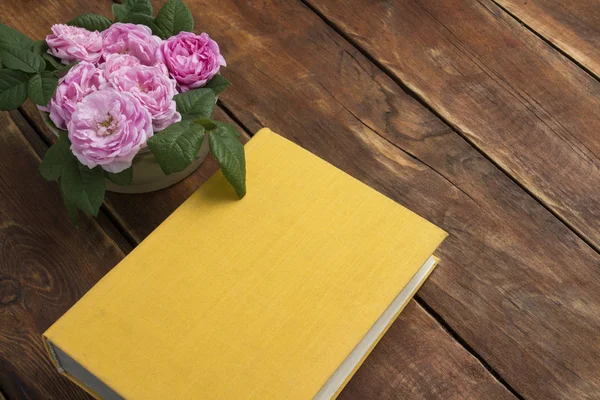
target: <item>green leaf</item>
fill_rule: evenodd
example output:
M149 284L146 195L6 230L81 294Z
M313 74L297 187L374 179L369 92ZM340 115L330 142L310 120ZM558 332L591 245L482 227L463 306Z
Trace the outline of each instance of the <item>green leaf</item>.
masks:
M202 126L195 124L190 120L186 120L172 125L151 137L147 142L148 146L156 158L161 168L165 174L169 174L181 171L190 165L196 156L201 146L204 136L205 130Z
M216 99L215 94L211 89L201 88L188 91L174 96L176 104L177 111L182 115L182 119L187 119L210 118L215 107Z
M106 172L106 177L112 182L118 185L124 186L131 185L133 176L133 168L131 167L120 172L118 173L112 173Z
M66 23L68 25L75 26L84 28L90 31L102 31L106 29L112 25L112 21L106 17L99 15L90 13L86 13L79 16Z
M48 46L45 40L39 40L34 42L34 43L31 47L32 52L41 56L42 56L47 53L48 49Z
M47 61L48 61L51 66L56 70L60 70L66 66L60 62L57 58L48 53L46 53L41 56Z
M136 13L145 15L152 16L153 12L152 4L150 0L124 0L121 6L123 8L129 13Z
M18 31L4 24L0 23L0 44L5 45L15 46L23 48L30 48L34 43L34 41L25 35Z
M73 203L71 199L66 196L62 188L62 183L61 185L61 193L66 210L69 217L72 223L76 226L78 222L78 210L77 206Z
M15 71L8 69L0 69L0 109L5 111L18 108L26 100L27 94L27 83L30 76L20 71Z
M165 34L160 27L156 24L154 19L151 17L143 14L135 13L125 14L123 22L146 25L151 29L153 34L163 39L170 37L170 35Z
M71 157L66 164L62 172L60 182L65 200L65 204L69 203L89 214L96 216L104 199L105 189L105 178L104 171L100 166L91 169L86 166L81 164L75 157Z
M39 55L25 49L14 46L2 45L0 48L0 57L5 67L15 70L19 70L24 72L33 73L44 71L46 65L44 59Z
M62 131L59 136L59 140L47 150L39 169L41 176L48 181L57 180L62 174L65 167L74 156L71 152L70 147L71 144L68 138L67 132Z
M212 89L215 94L216 95L217 95L225 90L231 83L230 81L229 81L221 75L217 73L209 82L208 81L204 87L204 88L208 88Z
M209 133L209 143L211 152L220 163L222 172L226 178L231 184L240 198L244 197L246 193L246 168L244 147L239 140L240 135L232 124L224 123L219 123L217 129Z
M206 131L215 130L218 126L215 121L210 120L212 119L204 118L200 118L198 119L194 119L194 123L199 124L204 127Z
M53 70L54 75L58 77L59 79L65 76L69 71L72 68L80 62L81 61L77 61L75 62L67 65L61 64L60 65L54 72Z
M33 75L29 80L27 88L28 97L35 103L42 106L47 106L55 93L58 83L58 78L51 72L44 71L44 72Z
M193 15L184 3L180 0L168 0L159 11L156 18L156 23L168 37L175 35L182 31L192 32L194 27L194 22Z
M115 18L115 22L124 22L123 20L125 19L128 13L127 8L122 5L123 4L114 3L111 7L112 12Z

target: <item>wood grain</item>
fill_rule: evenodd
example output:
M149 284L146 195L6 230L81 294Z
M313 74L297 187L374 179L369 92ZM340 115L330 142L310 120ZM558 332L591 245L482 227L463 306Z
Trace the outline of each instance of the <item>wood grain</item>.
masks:
M447 229L452 235L440 251L444 261L419 294L477 351L512 384L532 397L567 398L592 397L598 387L598 338L598 257L593 251L441 121L404 93L398 86L300 3L277 1L224 2L217 4L189 0L198 24L218 40L230 65L224 72L235 85L221 98L251 131L267 125ZM410 388L410 393L430 393L423 386L439 387L462 398L477 397L478 387L489 383L489 374L465 373L461 367L451 371L426 363L414 375L411 361L436 359L430 348L464 366L473 359L451 349L457 345L444 334L423 347L417 344L418 333L407 335L416 342L402 343L395 339L392 344L408 347L381 355L377 364L372 357L366 361L362 379L380 382L378 390L393 399L403 395L389 388ZM343 393L351 398L365 398L364 391ZM417 356L409 356L410 347L415 346ZM404 379L408 386L400 386L395 381ZM408 355L397 361L398 353ZM379 398L371 390L368 397ZM377 380L386 373L389 379Z
M60 23L65 23L78 16L84 13L94 13L107 16L112 16L111 11L111 3L104 1L70 0L21 0L17 1L7 0L0 0L0 7L2 11L0 14L0 22L8 25L26 34L36 40L44 39L46 35L51 33L50 29L52 25Z
M445 263L431 276L419 295L511 385L523 396L545 398L593 398L600 389L600 340L597 334L600 327L600 258L596 252L438 118L423 107L300 2L277 0L240 2L226 1L215 4L207 0L189 3L199 25L218 41L229 63L224 73L235 85L222 96L222 101L251 131L268 126L439 225L452 234L439 251ZM552 119L540 115L539 127L554 123ZM597 194L595 186L580 195L589 199ZM415 14L408 18L417 21L429 18L427 13ZM388 53L402 47L389 38ZM539 137L541 147L554 136ZM580 179L584 183L595 170L591 169ZM355 18L371 14L356 4L362 11ZM380 2L390 7L405 2ZM415 53L420 44L415 36ZM559 81L565 77L559 73L555 77ZM465 19L473 12L466 9ZM581 105L592 119L586 105ZM572 91L582 91L577 85Z
M55 185L45 182L37 173L39 159L24 137L35 139L33 129L25 125L18 113L0 113L1 134L0 139L0 190L7 201L0 203L0 299L0 386L10 399L85 399L90 398L54 370L42 346L41 333L77 300L105 273L125 255L92 219L84 217L79 228L73 228L65 215L59 193ZM513 397L482 365L463 348L419 307L412 303L401 321L397 323L393 335L402 335L403 327L411 332L394 350L408 356L398 358L395 363L402 372L402 377L410 382L410 391L427 393L432 388L444 388L460 398L475 393L486 399L509 399ZM178 204L176 195L158 196L170 192L186 192L187 186L179 185L146 199L147 224L158 225L162 220L161 214L166 207L171 207L171 212ZM425 360L438 360L442 363L424 375L422 370L410 369L415 356ZM119 217L125 221L134 210L129 209ZM116 199L120 207L134 205L129 201L121 202ZM44 199L43 206L39 206L39 199ZM413 337L413 331L423 332ZM396 398L391 392L389 398Z
M8 399L87 399L87 395L58 374L50 362L43 345L41 335L44 330L63 313L122 258L122 252L93 219L82 217L78 228L74 228L68 220L57 186L42 179L38 172L39 158L27 142L24 135L8 113L1 112L0 119L0 188L2 199L0 203L0 386Z
M423 358L422 348L437 347L436 337L439 325L414 300L403 311L398 320L388 331L377 345L367 360L356 373L338 398L340 400L365 399L440 399L451 400L504 398L506 394L499 391L496 382L484 379L487 371L481 369L479 363L473 358L469 364L457 365L452 355L463 350L457 342L454 347L445 347L446 354L431 350L429 357ZM466 378L473 383L467 391L458 392L451 381L464 381L465 376L462 372L453 377L451 372L448 381L432 381L427 385L422 385L415 377L429 374L431 370L452 371L458 368L467 368L469 372ZM417 347L413 348L406 345L407 342L418 343Z
M531 29L567 54L586 68L598 78L600 78L600 0L575 1L531 0L493 0L524 23Z
M596 194L600 183L600 142L598 134L600 127L600 83L541 40L489 0L451 0L447 1L425 0L396 2L351 0L342 7L337 0L311 1L315 8L353 40L429 105L472 143L564 220L573 229L588 240L596 249L600 249L600 197ZM369 20L360 17L369 14ZM380 21L374 25L367 21Z
M479 362L466 351L419 307L411 304L398 327L393 328L394 336L402 334L402 326L414 326L410 332L423 330L423 335L409 336L393 348L401 354L411 354L412 358L398 356L394 364L402 373L396 377L405 379L412 392L428 393L433 388L442 388L460 398L465 398L476 392L481 398L502 399L513 397ZM169 189L146 195L110 195L107 208L114 212L114 218L127 229L133 243L142 239L185 199L216 167L214 161L208 160L193 176ZM40 398L36 393L43 392L45 398L67 399L84 397L82 392L74 390L70 383L64 388L64 380L53 371L44 353L28 354L20 359L1 358L0 376L5 377L0 384L10 398ZM53 276L69 275L62 283L80 295L96 281L96 277L91 278L84 274L78 275L74 264L65 263ZM36 133L14 112L8 121L0 124L3 137L13 141L21 140L8 135L15 132L13 126L21 127L20 134L31 140L34 148L39 149L43 147L43 143L35 141ZM20 18L33 21L26 32L35 37L42 37L43 33L35 21L40 12L51 20L60 18L56 14L48 16L52 9L21 10ZM41 326L24 324L22 329L28 331L31 338L20 345L25 348L35 347L41 333L57 316L51 314ZM94 264L94 259L87 260L87 253L80 250L75 242L65 244L73 248L70 254L38 254L41 259L48 257L67 260L71 257L85 258L79 262ZM24 107L24 112L46 139L51 140L34 107L28 103ZM411 367L416 357L422 360L440 360L440 365L433 368L426 374ZM49 380L61 381L61 385L36 379L37 373L31 364L42 365L50 371ZM6 334L4 328L0 328L0 346L11 347L14 352L22 351L21 347L15 347L10 336ZM84 227L77 234L92 237L100 234L95 227ZM13 186L22 183L18 175L11 175L16 181L0 186L0 190L5 193ZM50 185L55 200L51 207L63 211L56 188ZM74 302L76 298L64 299L64 291L53 294L66 303L66 307ZM16 204L9 212L18 215L22 211L16 206L25 207L30 203L25 202ZM26 171L38 184L48 185L39 178L36 171ZM228 119L221 110L217 110L214 117L221 120ZM12 298L14 290L0 293L0 298ZM25 197L32 189L23 185L19 187ZM48 236L57 233L49 225L45 231ZM16 156L23 157L23 150L12 151ZM0 321L0 327L17 323ZM388 398L397 398L397 393L388 392ZM62 214L57 216L64 224L67 220ZM114 258L108 257L105 262L112 262ZM40 301L37 308L43 307L44 302ZM37 315L26 315L30 320ZM0 154L8 148L0 148ZM13 3L4 5L5 10ZM53 251L51 246L45 251ZM41 238L40 243L48 239ZM397 389L403 389L395 383Z

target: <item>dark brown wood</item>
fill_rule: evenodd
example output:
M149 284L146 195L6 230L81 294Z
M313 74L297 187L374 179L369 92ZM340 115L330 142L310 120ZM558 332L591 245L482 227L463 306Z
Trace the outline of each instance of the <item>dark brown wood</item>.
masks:
M456 133L412 98L300 2L278 0L212 3L208 0L189 2L198 24L218 41L229 63L224 73L235 85L222 96L223 103L252 131L266 125L446 229L451 235L439 250L444 264L432 275L419 294L438 314L517 391L527 397L550 398L592 398L600 389L599 343L600 317L600 258L597 253ZM594 91L595 85L577 74L570 64L557 61L564 69L553 73L558 83L570 75L575 95L584 89ZM374 17L377 5L368 10L358 3L337 8L358 10L353 17L376 25L387 21L395 15ZM551 148L556 138L545 131L547 124L556 127L556 122L546 114L541 114L532 134ZM391 55L409 45L375 30L367 35L388 38L387 53ZM406 64L415 63L423 56L420 36L414 35L412 52L401 61ZM512 22L500 19L490 14L482 23L482 30L499 29L499 23L512 27ZM584 183L598 171L591 168L580 176L557 174L555 178ZM426 12L407 14L405 25L413 26L431 19ZM475 27L479 12L467 8L463 17L455 15L462 9L457 6L454 17L464 22L473 17ZM432 78L439 86L450 85L463 76L448 74L446 83ZM597 195L597 186L578 193L587 200ZM577 104L594 124L589 104ZM477 80L489 75L476 73L471 90L476 92ZM505 144L519 139L503 131ZM378 2L382 8L409 2ZM507 40L506 57L514 56L514 49ZM470 105L484 115L496 112ZM528 115L518 114L524 124L531 122ZM527 31L517 25L515 36ZM577 166L561 163L565 171ZM554 94L555 87L545 89Z
M197 18L196 23L218 40L230 66L223 72L235 84L221 99L252 132L265 124L450 231L451 236L439 251L444 261L421 290L419 295L514 387L528 397L569 398L593 397L598 389L598 316L599 256L447 126L408 96L391 80L298 1L208 2L187 0ZM429 397L454 394L460 398L503 397L509 393L488 373L417 306L403 314L402 324L396 324L381 344L387 346L370 357L342 396L346 398L368 398ZM149 203L143 215L147 222L141 229L130 223L131 236L140 238L160 222ZM117 220L127 221L132 210L124 201ZM398 326L421 327L405 335L395 333ZM418 312L421 317L408 321L404 318ZM35 19L33 12L19 17ZM429 326L434 327L431 334L426 333ZM489 386L489 392L478 391Z
M600 142L598 134L600 130L600 83L541 40L489 0L449 0L375 1L354 0L343 2L336 0L309 1L313 6L435 110L463 135L593 245L600 250L600 198L596 191L600 184Z
M524 23L531 29L567 54L587 69L597 77L600 77L600 0L575 1L533 0L493 0Z
M423 326L423 334L417 337L427 337L430 342L426 343L411 336L404 338L400 346L395 347L399 352L404 348L412 354L424 360L429 359L441 360L442 367L438 367L424 375L422 371L410 370L409 362L414 362L413 358L398 359L395 364L402 371L402 376L409 380L411 390L427 392L430 387L443 388L463 398L472 393L479 393L486 398L511 398L510 393L488 373L486 369L471 356L418 306L410 305L404 316L400 328L393 328L394 335L401 334L403 324L418 327ZM169 189L146 195L125 196L113 194L109 195L108 208L127 231L134 242L142 239L185 199L200 183L217 168L213 160L209 160L191 178ZM30 359L25 359L19 375L14 379L0 380L0 384L12 398L26 398L24 393L33 392L40 390L36 375L27 365L33 363L47 366L49 362L44 354L40 353ZM37 150L43 148L43 144L35 140L36 133L14 112L11 119L0 126L9 126L14 125L21 127L21 134L28 138ZM34 106L28 103L24 106L25 115L36 125L37 130L48 141L54 140L43 124ZM72 384L66 391L60 387L52 392L53 385L49 385L45 388L48 398L78 398L72 393ZM77 278L65 279L64 285L76 288L91 286L96 281L83 275ZM31 337L38 338L41 333L57 316L50 316L45 326L25 326ZM0 376L7 370L12 376L15 369L10 360L3 360ZM23 30L33 36L41 37L39 24L31 24L31 31ZM223 121L228 118L221 110L217 110L214 117ZM24 14L21 18L35 19L35 13ZM67 268L66 273L75 273L68 264L61 268ZM61 257L65 259L72 255L66 256L53 253L52 257ZM75 299L64 300L68 307ZM48 235L54 232L51 227L47 227ZM3 186L0 190L6 191L11 185ZM52 205L62 210L60 202ZM22 191L28 194L28 188L21 186ZM28 342L24 342L24 348L32 345ZM54 373L54 379L62 380L58 375ZM10 211L19 214L19 208ZM397 396L393 393L389 393L391 399ZM0 347L4 337L0 335ZM87 257L77 252L78 257ZM62 222L67 220L61 214ZM60 292L53 295L60 298ZM57 190L53 195L58 196ZM74 249L78 245L73 243Z
M42 1L34 0L21 0L17 1L7 0L0 0L0 7L2 11L0 14L0 22L4 23L24 33L37 40L44 39L46 35L51 33L50 29L52 25L59 23L65 23L78 16L84 13L94 13L107 16L111 16L111 3L104 1L74 0L46 0Z
M38 172L39 158L9 114L2 111L0 118L0 188L1 195L0 208L0 387L8 399L88 399L87 395L58 374L50 362L43 345L41 335L44 330L63 313L122 258L122 252L100 227L94 219L82 217L78 228L73 228L66 215L60 194L55 184L45 182Z
M65 214L59 192L54 184L45 182L37 173L39 158L25 138L36 140L35 132L22 121L18 113L0 113L0 172L0 191L5 201L0 202L0 315L0 386L10 399L85 399L90 398L54 370L43 348L41 333L90 288L93 284L125 255L94 220L84 217L79 228L72 227ZM481 394L482 398L511 399L510 393L479 363L419 307L413 304L394 329L393 336L402 335L403 325L421 333L402 338L402 344L394 346L396 350L412 357L398 358L396 363L404 378L411 381L411 390L427 391L431 387L443 388L462 397L475 393ZM146 198L148 224L159 225L164 203L173 209L178 205L172 193L161 197L157 191L156 196ZM425 375L421 371L410 368L410 362L417 356L423 359L438 360L443 364ZM179 185L161 193L186 191L186 186ZM129 201L136 196L130 197L118 206L136 205ZM121 218L126 221L133 210L129 209Z
M444 346L445 354L432 349L429 357L423 358L422 348L439 346L436 341L438 325L432 317L423 311L416 302L411 302L402 313L397 321L388 331L339 396L339 400L364 399L440 399L451 400L504 398L506 394L498 390L497 382L485 379L487 372L481 368L481 365L473 356L467 364L460 356L461 364L455 362L454 355L462 352L462 348L457 342L454 347ZM462 391L458 392L455 387L447 382L432 381L427 385L423 385L413 377L426 375L432 370L452 371L458 368L471 371L468 379L479 383L475 385L468 384ZM419 343L416 348L406 347L406 342ZM463 384L465 378L459 378Z

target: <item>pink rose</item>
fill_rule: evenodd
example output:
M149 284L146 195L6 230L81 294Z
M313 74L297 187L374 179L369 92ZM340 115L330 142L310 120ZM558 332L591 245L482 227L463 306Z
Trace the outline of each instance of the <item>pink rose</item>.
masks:
M108 81L115 73L120 73L124 70L141 64L138 58L130 55L124 54L109 54L106 58L105 62L99 66L103 71L104 78Z
M148 139L153 134L150 114L133 95L112 90L100 90L86 96L78 105L68 126L68 136L71 142L71 150L80 162L92 169L98 165L108 172L117 173L129 168L135 155L145 146Z
M147 66L141 65L127 68L123 68L117 73L112 74L109 80L113 87L119 91L131 93L151 114L154 131L159 131L164 129L170 125L181 120L181 116L176 110L176 104L173 98L177 93L176 86L176 82L169 76L165 66L159 63L155 66Z
M109 54L128 54L137 57L143 65L153 65L156 63L158 50L161 40L158 36L153 36L150 28L144 25L139 25L127 23L115 23L102 32L103 45L102 43L104 57L106 60Z
M97 31L91 32L84 28L71 26L60 24L52 25L52 30L53 34L46 36L46 41L48 45L50 54L60 59L63 64L69 64L76 61L84 61L96 63L102 55L102 35Z
M65 130L77 105L84 97L93 92L102 89L106 86L106 82L101 71L92 64L88 62L82 62L72 67L64 77L60 79L55 93L48 107L45 111L49 111L51 119L58 128Z
M180 33L162 42L160 46L161 56L171 75L177 82L181 91L184 92L191 89L204 86L211 78L218 73L221 66L226 66L225 60L219 51L218 44L214 41L205 33L198 35L188 32L180 32Z

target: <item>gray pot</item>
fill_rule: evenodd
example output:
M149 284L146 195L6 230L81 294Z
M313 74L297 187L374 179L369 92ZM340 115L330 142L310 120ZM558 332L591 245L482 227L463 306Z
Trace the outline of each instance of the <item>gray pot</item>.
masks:
M134 158L132 163L133 173L132 184L125 186L118 185L106 179L106 190L112 192L133 194L136 193L146 193L162 189L168 187L177 183L184 179L196 170L204 160L209 152L208 135L205 135L203 142L199 151L193 162L185 169L182 171L168 175L163 172L158 162L152 152L146 147L140 150ZM58 132L46 112L41 112L43 120L52 132L58 137Z

